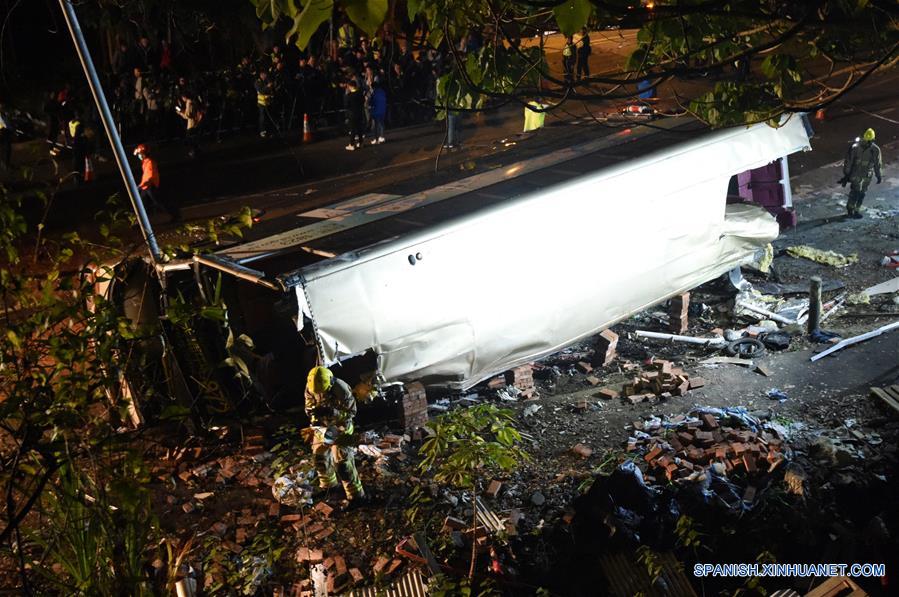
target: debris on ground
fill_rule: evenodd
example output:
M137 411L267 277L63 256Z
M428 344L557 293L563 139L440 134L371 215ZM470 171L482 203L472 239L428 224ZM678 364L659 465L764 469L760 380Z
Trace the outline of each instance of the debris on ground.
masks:
M899 320L890 324L885 325L870 332L842 340L826 350L811 357L810 361L816 361L828 355L847 347L870 339L899 328Z
M700 483L707 498L715 492L717 499L728 503L732 507L751 507L757 489L768 485L766 477L786 461L789 450L784 439L775 427L759 421L742 409L699 408L692 411L687 415L664 420L656 417L634 423L634 435L628 439L627 452L640 454L647 467L644 477L649 485L666 481ZM745 500L750 491L752 499Z
M826 251L805 245L797 245L786 248L786 252L791 256L799 258L804 258L814 262L839 268L845 267L858 262L858 254L843 255L829 250Z
M621 394L634 404L646 401L653 402L660 400L666 400L674 396L684 396L689 390L701 388L705 385L705 380L698 377L691 378L683 369L674 366L670 361L660 360L650 363L651 370L643 372L622 385Z

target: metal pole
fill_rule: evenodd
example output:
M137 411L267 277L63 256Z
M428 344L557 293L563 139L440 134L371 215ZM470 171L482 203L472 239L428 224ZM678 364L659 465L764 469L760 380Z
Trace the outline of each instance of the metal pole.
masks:
M128 163L128 159L122 144L84 37L74 8L70 0L58 0L79 57L110 142L122 177L151 256L154 266L164 260L145 209L140 197L140 193Z
M810 290L809 315L807 323L807 330L810 335L819 330L822 311L822 281L821 277L815 276L810 278Z

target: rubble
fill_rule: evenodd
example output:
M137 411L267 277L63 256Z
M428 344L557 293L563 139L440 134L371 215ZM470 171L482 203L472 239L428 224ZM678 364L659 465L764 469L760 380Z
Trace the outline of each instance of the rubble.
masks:
M690 293L688 292L679 295L671 299L669 305L669 330L675 334L684 334L687 330L689 325L688 316L690 297Z
M826 251L805 245L797 245L786 248L786 253L794 257L803 258L822 264L840 268L853 264L858 262L858 254L852 254L847 256L831 251Z
M759 422L741 409L696 409L687 416L664 421L654 418L635 424L635 435L628 439L628 452L643 453L642 461L647 464L646 481L651 484L663 479L667 481L707 483L710 475L728 478L738 474L749 480L772 472L785 462L787 446L776 428Z
M427 425L428 417L428 405L424 386L419 381L404 385L404 390L401 402L401 422L404 429L410 431Z
M671 362L663 360L653 362L650 366L655 370L644 372L622 386L621 394L634 404L646 401L652 402L667 399L673 396L684 396L689 390L703 387L706 381L701 378L695 378L692 382L689 376L681 369L673 366Z
M594 364L598 366L608 366L616 357L619 338L618 334L610 330L606 329L597 336L594 355Z

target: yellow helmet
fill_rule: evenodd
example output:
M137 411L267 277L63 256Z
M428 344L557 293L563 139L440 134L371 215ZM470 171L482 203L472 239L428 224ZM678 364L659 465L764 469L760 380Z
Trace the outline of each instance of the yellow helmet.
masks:
M311 369L307 378L307 387L311 389L312 392L317 394L325 392L331 388L333 375L331 371L326 367L318 366Z
M874 141L875 137L875 132L872 128L868 128L863 134L863 140L869 142Z

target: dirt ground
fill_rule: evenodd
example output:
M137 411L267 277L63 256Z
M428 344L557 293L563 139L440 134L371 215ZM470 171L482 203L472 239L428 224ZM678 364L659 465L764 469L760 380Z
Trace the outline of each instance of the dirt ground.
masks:
M753 362L767 371L735 364L705 364L700 361L719 355L718 349L635 338L636 329L663 330L664 304L613 328L620 336L617 360L592 373L600 382L592 386L575 362L588 359L594 345L589 341L534 364L537 398L510 402L483 388L469 402L492 401L513 410L530 458L512 475L496 476L503 488L483 503L503 520L519 512L521 520L487 542L495 547L493 557L483 554L476 570L507 594L532 594L542 587L557 595L603 595L615 589L597 563L613 551L648 569L638 546L674 555L697 594L727 594L751 586L751 579L698 579L691 574L693 562L716 562L885 563L894 579L899 531L897 452L899 448L899 413L891 412L869 396L869 387L899 383L899 331L884 335L811 363L810 357L827 345L811 343L798 329L787 350L771 351ZM455 571L467 572L469 547L440 526L445 515L470 520L472 509L464 493L430 485L432 522L409 523L405 514L412 488L423 483L416 467L416 438L392 439L384 426L361 441L393 453L382 459L356 455L363 480L375 503L348 512L289 508L275 503L270 486L278 474L310 472L308 450L297 439L289 416L260 418L255 424L168 456L157 465L158 509L166 531L203 547L194 552L194 567L205 572L207 591L214 595L249 575L259 581L241 589L247 594L298 594L311 588L312 565L323 559L334 595L358 582L384 585L420 565L397 552L397 544L416 531L424 530L440 563ZM789 464L806 472L803 496L783 491L783 470L769 474L754 507L737 512L686 502L683 484L655 482L654 539L611 533L590 516L604 496L594 482L629 460L646 469L644 459L625 450L628 440L647 419L671 420L698 407L741 408L762 421L776 422L787 433ZM899 248L899 228L889 210L899 210L899 161L887 162L883 184L870 187L864 220L844 219L845 191L838 186L839 170L833 165L793 178L794 198L800 224L776 240L773 274L746 274L750 282L806 283L810 275L841 282L845 287L825 293L825 301L844 293L854 293L897 275L879 264L881 256ZM704 378L705 386L654 404L596 397L600 387L618 388L652 359L669 359L691 376ZM731 315L733 289L718 281L693 291L690 336L709 336L713 329L742 328L756 322ZM868 304L845 305L823 327L846 338L899 319L898 293L874 296ZM787 255L785 248L800 244L860 257L858 262L840 269ZM684 545L682 528L670 529L660 513L676 504L696 528L699 541ZM765 589L790 588L803 592L822 579L763 579ZM896 580L856 579L870 594L896 594ZM593 450L586 459L570 451L578 443ZM771 389L782 390L787 399L770 399ZM622 515L620 503L604 522ZM899 147L886 146L883 154L892 156ZM647 594L665 594L656 584Z

